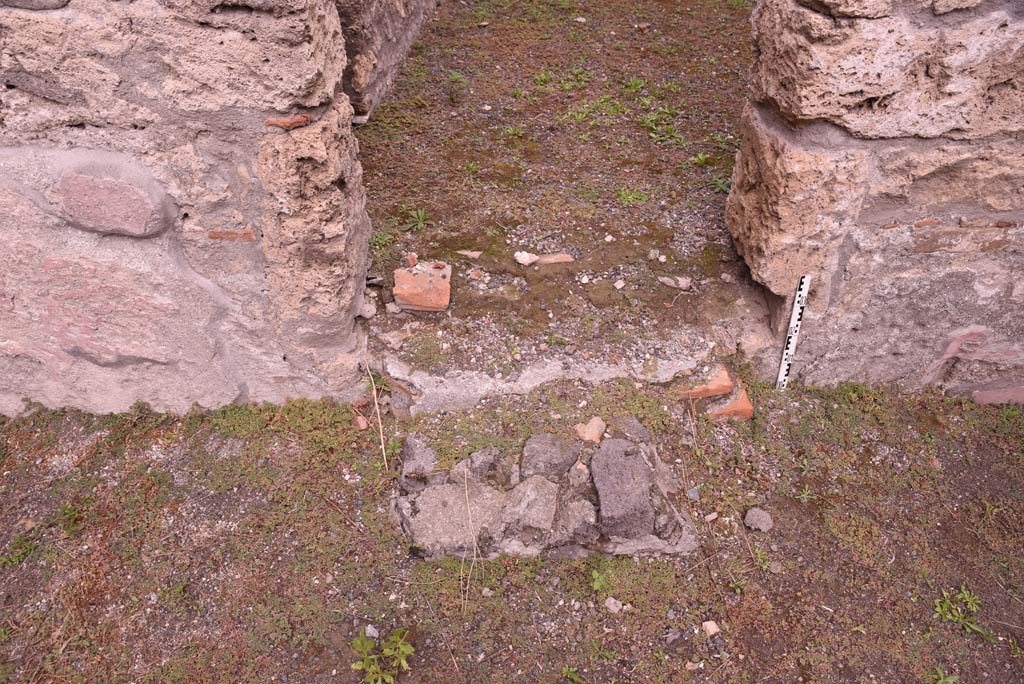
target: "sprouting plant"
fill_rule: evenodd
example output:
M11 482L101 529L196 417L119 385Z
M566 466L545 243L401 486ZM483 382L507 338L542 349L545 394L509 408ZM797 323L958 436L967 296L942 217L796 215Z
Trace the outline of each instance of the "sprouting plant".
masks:
M390 391L386 376L372 370L370 370L366 380L367 389L373 391L374 387L379 395Z
M991 632L977 622L976 615L980 608L980 598L968 589L965 585L961 585L960 589L954 593L953 589L943 589L940 597L934 600L934 617L957 625L967 634L976 634L989 641L994 641L995 639Z
M623 87L627 92L635 95L642 91L647 84L646 80L640 78L635 76L631 76L625 82Z
M4 555L0 555L0 568L17 566L23 562L35 552L37 545L33 537L23 534L17 536L10 544L8 552Z
M536 86L541 87L545 86L551 83L554 77L551 71L547 70L546 68L542 68L538 73L533 76L533 81Z
M714 191L721 193L728 193L730 189L730 182L727 178L717 177L711 181L711 186Z
M72 536L81 531L84 525L83 514L78 508L68 503L62 503L58 512L60 528L68 535Z
M769 554L761 548L755 548L753 552L755 558L755 562L759 569L764 572L768 570L770 563Z
M513 138L520 138L524 137L525 133L523 129L519 127L512 126L508 126L501 130L501 134L506 137Z
M708 166L711 162L711 155L707 153L702 152L690 157L688 161L692 164L699 167L704 167Z
M367 684L394 684L399 673L409 671L411 667L408 662L408 658L415 653L415 649L409 641L409 628L397 628L385 639L379 649L375 641L362 632L352 642L352 646L359 658L356 662L352 663L352 670L363 671L363 681Z
M942 667L937 666L932 674L931 684L954 684L959 681L959 676L947 674Z
M810 485L805 484L801 493L797 495L797 499L804 503L808 503L813 500L817 498L817 496L813 494L809 486Z
M368 684L393 684L395 677L383 671L381 664L381 655L376 652L376 642L368 637L364 631L357 636L352 642L352 646L360 659L351 664L352 670L362 671L364 681Z
M448 79L445 85L445 90L450 103L455 104L460 100L462 96L468 88L468 80L465 75L457 71L451 70L448 74Z
M392 632L384 642L382 648L382 652L385 659L399 671L408 671L411 669L407 659L415 653L415 649L408 640L409 633L409 629L405 628L398 628Z
M592 583L592 587L595 592L599 592L607 588L609 580L609 573L596 570L592 570L591 573Z
M564 666L562 670L562 676L565 680L574 684L586 684L586 680L578 673L578 668L573 666Z
M378 231L371 236L369 243L370 247L376 252L381 252L385 250L393 244L396 236L390 231Z
M402 229L407 232L417 232L425 228L435 226L436 222L430 219L428 213L422 209L407 209L405 214L407 222L402 225Z
M476 176L480 172L481 168L478 162L469 162L464 165L464 169L468 176Z
M559 81L559 86L562 90L567 92L578 89L584 88L590 81L593 76L582 67L577 67L570 70L568 74Z
M644 193L638 190L632 189L620 189L616 191L617 200L622 207L630 207L648 202L648 196Z

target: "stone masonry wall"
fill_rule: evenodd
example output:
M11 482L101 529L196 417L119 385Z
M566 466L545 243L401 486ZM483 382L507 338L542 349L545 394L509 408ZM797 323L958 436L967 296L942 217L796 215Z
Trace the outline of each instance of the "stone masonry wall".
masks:
M400 63L408 52L416 35L438 6L440 0L337 0L349 60L344 75L344 86L357 116L357 121L364 121L391 89Z
M209 407L243 399L277 401L296 396L347 395L355 385L362 344L354 320L361 310L369 229L356 142L351 133L352 108L341 87L347 58L335 0L0 0L0 414L21 411L23 398L100 412L122 410L140 399L159 409L186 410L194 403Z
M727 223L755 278L776 296L776 330L782 333L799 275L812 274L812 293L794 372L807 381L830 383L848 379L875 382L895 381L910 388L934 382L984 401L1024 401L1024 3L1014 0L761 0L752 18L757 56L752 78L752 98L741 120L742 143L727 209Z

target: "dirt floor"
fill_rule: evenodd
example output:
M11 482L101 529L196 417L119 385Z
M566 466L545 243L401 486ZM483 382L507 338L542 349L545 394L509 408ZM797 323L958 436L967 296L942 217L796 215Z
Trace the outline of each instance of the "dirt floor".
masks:
M445 2L403 68L393 95L358 132L373 224L374 272L388 284L402 254L415 251L421 259L444 259L453 264L453 305L444 315L418 316L399 351L402 359L432 373L468 367L508 376L534 360L566 353L576 358L640 363L649 358L688 357L766 318L761 294L732 248L722 218L737 143L736 126L745 98L745 80L750 64L749 9L743 0L572 2L565 0L495 0L475 3ZM518 250L539 254L566 253L576 258L571 264L523 267L513 259ZM690 277L693 290L684 293L657 283L658 276ZM403 316L374 320L373 329L383 335L408 325ZM482 251L478 259L459 255L459 251Z
M672 384L553 382L523 396L490 398L471 410L403 418L386 411L378 434L372 394L355 407L322 402L235 406L178 417L138 409L114 417L42 410L0 421L0 683L362 682L353 662L397 672L390 649L414 648L396 682L703 683L1011 684L1024 681L1024 418L1021 407L984 407L933 392L909 395L862 387L770 389L735 344L721 344L720 328L739 338L760 296L729 245L721 217L749 56L747 4L728 0L599 2L496 0L444 3L402 71L394 97L359 131L374 223L375 272L386 279L406 250L457 265L451 314L378 316L370 321L378 337L404 328L403 359L434 372L473 367L505 373L555 350L585 361L620 354L640 358L674 344L680 354L713 348L744 379L757 413L746 423L713 423ZM701 548L693 557L425 561L396 530L389 513L404 436L424 433L446 466L485 446L516 454L530 435L547 430L574 440L573 425L592 417L635 416L653 433L661 458L699 499L680 493L674 503L699 525ZM519 267L512 253L571 252L577 262L538 270ZM691 296L657 286L658 275L687 275L697 283ZM755 504L773 516L773 529L755 533L741 522ZM358 638L379 632L379 647ZM456 250L482 250L476 261Z

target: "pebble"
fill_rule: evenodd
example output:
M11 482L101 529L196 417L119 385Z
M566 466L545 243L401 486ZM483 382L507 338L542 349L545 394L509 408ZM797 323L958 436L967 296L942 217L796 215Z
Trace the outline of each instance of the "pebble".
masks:
M360 430L366 430L369 426L369 421L363 416L359 415L355 417L355 423L356 427Z
M614 283L614 287L616 290L620 290L624 288L626 284L624 280L623 279L619 279Z
M686 491L686 495L690 500L698 503L700 499L699 490L696 486Z
M606 234L604 240L609 243L615 241L615 237L610 234Z
M513 256L516 262L522 265L527 266L531 265L538 261L539 257L537 255L523 251L516 251Z
M495 592L489 588L485 587L484 587L481 592L483 597L488 597L488 598L493 596Z
M577 23L584 24L588 21L585 17L579 16L581 17L575 17L573 21Z
M774 525L771 515L766 511L758 507L752 507L747 512L744 518L744 524L752 530L766 532L770 531Z
M671 629L666 636L666 645L672 645L676 641L680 639L682 635L678 629Z
M589 276L583 274L580 278L580 282L583 284L587 284L591 281L590 280Z
M729 273L722 273L719 278L725 283L735 283L735 276Z
M707 637L712 637L720 633L721 630L715 621L710 620L702 623L702 628L705 633Z
M778 561L772 561L769 563L768 570L773 574L782 574L784 570L782 563Z
M623 604L618 600L613 597L609 596L604 603L605 608L614 614L621 612L623 608Z
M395 315L403 312L399 305L392 301L393 302L388 302L385 306L386 311L388 314Z
M717 512L713 512L704 516L705 523L706 522L712 522L718 518L719 517Z
M367 625L365 628L365 635L369 638L374 639L378 639L380 635L377 629L374 625Z

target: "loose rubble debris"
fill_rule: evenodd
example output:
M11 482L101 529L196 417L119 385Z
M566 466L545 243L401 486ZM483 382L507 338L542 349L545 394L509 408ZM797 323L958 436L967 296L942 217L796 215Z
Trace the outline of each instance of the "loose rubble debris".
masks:
M606 424L599 416L594 416L586 424L576 424L575 430L580 439L584 441L596 444L600 442L604 434L606 428Z
M737 392L723 404L713 407L708 410L708 416L716 420L724 420L731 419L748 420L753 417L754 409L746 390L743 386L741 381L737 381Z
M734 381L726 366L719 365L715 367L705 376L705 380L701 384L684 389L678 390L680 398L686 400L714 399L725 398L709 407L706 412L708 416L715 420L726 420L730 419L747 420L753 417L754 410L748 394L742 383L738 378Z
M614 554L689 554L697 549L696 531L687 513L676 509L668 496L681 488L669 469L660 460L646 429L634 418L619 420L613 428L620 437L605 439L597 448L569 442L553 434L537 434L528 439L521 454L504 454L493 448L475 452L447 471L438 468L436 454L419 434L410 434L402 451L403 465L394 511L400 526L424 556L493 557L502 553L531 556L546 552L574 558L596 551Z
M752 507L747 512L744 518L744 524L749 528L756 531L768 532L772 529L774 525L772 517L767 511L759 507Z
M658 276L658 282L668 287L684 291L689 291L692 287L692 279L684 276Z
M516 262L523 266L538 265L546 265L575 262L575 258L571 255L566 253L557 253L538 255L524 251L516 251L513 256Z
M450 303L452 270L450 265L442 261L419 262L414 255L408 255L405 266L394 271L395 285L393 291L395 302L402 310L436 312L446 310Z
M698 386L685 390L681 391L681 398L694 400L698 399L728 395L733 391L734 384L727 368L721 365L714 368L710 376L705 382Z
M513 256L516 262L524 266L529 266L535 263L539 258L537 255L523 251L516 251Z

